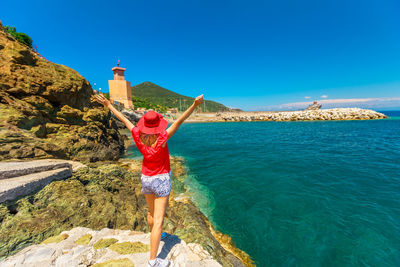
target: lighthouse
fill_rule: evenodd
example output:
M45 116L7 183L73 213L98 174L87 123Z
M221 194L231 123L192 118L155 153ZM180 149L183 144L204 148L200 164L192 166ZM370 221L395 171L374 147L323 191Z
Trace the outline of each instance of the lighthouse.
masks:
M125 73L126 68L124 68L120 67L119 60L118 61L117 66L112 68L112 70L114 74L114 80L110 80L108 81L109 85L109 90L110 100L114 103L119 104L117 103L123 104L125 108L129 108L133 109L131 86L130 82L125 80L124 71Z

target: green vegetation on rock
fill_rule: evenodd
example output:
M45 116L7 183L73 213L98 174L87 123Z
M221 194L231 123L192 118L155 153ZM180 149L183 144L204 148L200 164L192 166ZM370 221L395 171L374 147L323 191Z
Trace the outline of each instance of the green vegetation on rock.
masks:
M134 265L132 261L126 258L122 258L124 259L117 259L109 260L105 262L101 263L98 263L91 266L93 267L134 267Z
M31 48L32 48L32 44L33 42L31 38L26 34L21 32L17 32L15 27L5 26L5 28L9 34L15 38L18 41L26 45Z
M77 240L76 239L75 244L80 245L88 245L91 239L92 239L92 235L91 234L87 234L85 235L84 235Z
M118 239L112 238L108 238L110 239L102 239L96 242L93 246L94 249L97 249L106 248L115 243L118 242Z
M67 239L69 237L68 234L61 234L59 235L50 237L43 241L42 244L57 243L62 241L63 240Z
M141 242L124 242L120 243L115 243L108 247L110 249L119 253L119 254L123 254L140 253L146 252L150 250L150 246Z
M186 109L194 102L194 98L181 95L150 82L145 82L140 84L139 84L132 87L132 95L134 98L143 99L151 103L171 108L175 108L179 109L181 105L183 111ZM200 110L204 112L211 112L228 111L231 109L215 101L205 100L205 104L200 107ZM206 107L204 111L204 106Z
M135 108L141 108L152 109L158 112L163 113L167 112L168 106L163 105L154 103L148 99L146 98L139 97L133 96L132 99L133 104Z
M99 162L99 167L83 168L79 170L70 178L66 180L52 182L34 195L24 197L18 200L0 204L0 215L2 219L0 227L0 258L29 245L39 243L49 237L60 234L63 230L68 230L74 227L81 226L99 230L106 227L127 230L148 231L146 219L146 202L140 191L140 174L130 172L114 164L106 164Z
M132 98L132 102L135 108L139 108L152 109L158 112L162 113L166 113L169 106L161 105L162 104L157 104L146 98L134 96ZM109 98L110 100L109 93L103 93L103 94L108 100Z

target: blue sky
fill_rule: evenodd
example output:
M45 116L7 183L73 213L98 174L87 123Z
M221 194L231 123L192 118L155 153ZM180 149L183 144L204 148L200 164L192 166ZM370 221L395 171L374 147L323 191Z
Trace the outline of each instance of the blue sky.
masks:
M206 0L198 1L121 1L119 6L112 1L38 1L5 1L0 11L0 18L4 25L11 25L31 36L40 53L54 62L66 65L76 70L103 91L108 91L108 80L113 78L111 69L119 58L122 66L127 68L126 77L133 84L150 81L184 95L195 96L204 93L206 99L219 101L229 106L249 110L278 108L288 103L299 103L322 99L331 101L369 98L374 108L400 108L400 2L395 0L365 1L340 0L332 1L210 1Z

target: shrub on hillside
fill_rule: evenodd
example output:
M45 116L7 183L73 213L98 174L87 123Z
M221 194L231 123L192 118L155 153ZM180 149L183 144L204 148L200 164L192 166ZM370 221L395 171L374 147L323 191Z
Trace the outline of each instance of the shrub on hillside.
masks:
M26 45L31 48L32 48L32 44L33 42L31 38L26 34L21 32L17 32L15 27L5 26L5 28L9 34L15 38L18 41Z
M132 99L133 104L135 107L139 107L149 109L153 109L161 113L165 113L167 111L168 107L163 105L157 104L150 101L149 99L145 98L137 97L133 96Z
M169 107L151 102L150 100L146 98L136 97L132 97L132 101L135 108L141 108L152 109L161 113L166 113L166 112ZM104 96L108 99L110 99L109 93L103 93Z

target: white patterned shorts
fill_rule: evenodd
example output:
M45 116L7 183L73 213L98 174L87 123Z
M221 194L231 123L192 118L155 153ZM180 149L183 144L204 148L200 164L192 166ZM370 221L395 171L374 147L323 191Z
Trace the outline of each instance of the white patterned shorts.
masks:
M142 174L141 178L142 188L142 193L145 194L153 194L153 193L158 197L163 197L168 196L171 190L171 181L170 177L171 175L171 171L168 173L159 174L152 176L147 176L143 174Z

